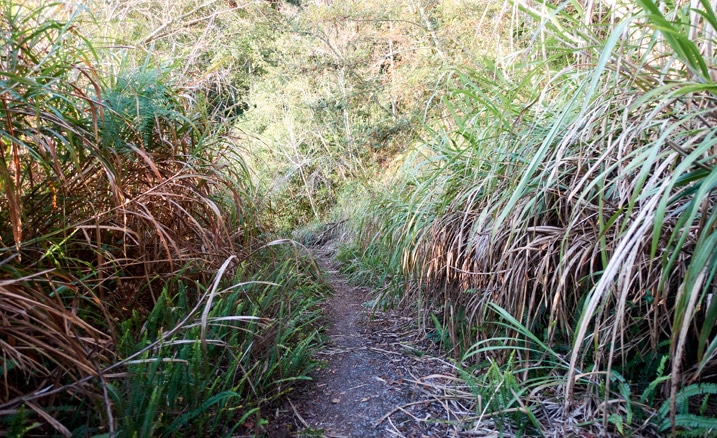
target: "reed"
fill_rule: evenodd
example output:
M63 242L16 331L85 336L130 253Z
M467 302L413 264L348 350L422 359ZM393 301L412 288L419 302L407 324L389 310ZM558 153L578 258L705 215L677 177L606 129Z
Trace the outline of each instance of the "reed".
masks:
M157 67L150 56L137 68L121 65L111 74L99 67L111 62L82 30L96 25L85 10L68 4L0 1L0 35L4 48L0 56L0 224L0 293L0 370L0 428L12 434L80 434L155 435L225 433L227 425L246 431L247 418L260 425L263 410L310 369L309 351L317 345L316 305L326 294L301 254L266 244L257 217L258 208L248 168L227 134L227 125L220 123L201 93L192 96L174 86L167 71Z
M714 380L716 303L711 297L715 277L714 235L714 62L712 46L717 22L708 2L687 5L657 4L644 0L636 8L573 3L516 3L522 18L535 25L530 42L511 65L499 59L472 69L456 69L449 82L455 91L445 104L453 119L406 162L392 195L379 197L368 226L379 228L366 247L385 251L394 272L408 273L419 287L409 287L403 301L416 303L427 325L435 317L448 333L454 354L468 365L488 360L519 366L516 385L531 388L525 369L544 363L545 352L559 352L561 367L543 374L552 378L552 402L562 404L561 413L551 427L564 429L584 420L605 431L648 430L651 415L666 416L674 432L704 433L713 427L705 416L688 424L678 421L681 396L693 385ZM644 391L662 388L657 400L671 406L658 412L632 399ZM689 391L693 402L710 404L708 391ZM515 393L514 403L531 404L527 392ZM543 352L517 347L539 341ZM507 316L526 330L505 327Z

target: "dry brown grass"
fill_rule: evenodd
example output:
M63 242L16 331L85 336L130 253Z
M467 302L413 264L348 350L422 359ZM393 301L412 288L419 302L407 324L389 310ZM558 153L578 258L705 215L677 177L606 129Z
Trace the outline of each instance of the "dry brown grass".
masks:
M0 230L0 333L2 380L0 384L0 412L12 416L23 404L64 436L69 432L48 411L73 399L106 405L107 417L112 415L102 371L117 362L118 324L137 315L148 315L163 292L171 296L175 291L166 289L178 279L207 284L229 256L244 256L254 250L256 233L252 195L247 186L248 177L240 157L205 130L194 111L152 71L134 71L121 78L102 78L95 66L96 53L75 27L53 20L53 6L23 6L3 2L0 26L6 28L0 123L2 151L0 155L0 218L8 225ZM200 296L188 297L190 305L197 304ZM145 80L146 87L131 87ZM231 275L232 266L221 269Z
M396 199L384 200L373 222L382 228L374 241L389 245L391 257L423 287L406 289L408 302L418 303L428 327L436 326L442 340L468 366L494 360L532 389L546 356L552 357L559 375L542 375L556 400L560 400L565 419L580 411L584 421L602 421L602 427L645 427L634 422L635 409L649 417L657 412L644 401L672 405L668 421L691 430L712 430L707 416L678 406L676 400L689 392L704 401L712 389L698 390L696 383L715 381L715 303L709 298L715 286L714 141L714 58L709 41L691 40L697 30L717 26L708 6L701 6L702 15L686 9L669 9L667 19L647 1L641 2L645 12L624 16L601 16L603 28L584 27L578 10L522 5L531 18L544 20L534 36L546 39L524 59L538 59L548 53L543 62L515 67L506 74L489 64L482 70L457 73L456 92L450 102L456 114L447 134L440 135L408 164ZM663 357L670 359L664 376L658 365ZM513 404L526 401L523 393L510 398ZM575 53L576 47L590 48L587 53ZM509 315L516 323L504 322Z

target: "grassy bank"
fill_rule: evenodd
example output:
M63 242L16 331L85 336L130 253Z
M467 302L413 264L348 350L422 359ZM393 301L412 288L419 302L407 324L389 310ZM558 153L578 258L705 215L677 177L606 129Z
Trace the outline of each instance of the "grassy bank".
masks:
M386 289L417 308L422 319L459 363L480 421L493 420L507 431L548 435L557 430L617 434L671 432L700 436L714 433L716 303L712 298L716 265L714 251L714 58L711 46L717 21L708 3L679 6L642 1L636 6L608 8L602 5L516 3L532 45L509 59L482 62L474 69L457 69L446 83L453 91L445 103L453 118L406 161L387 196L379 193L370 207L360 210L358 251L364 256L357 270L374 271L377 264L391 278L411 277L410 286Z
M326 294L310 262L289 244L269 243L262 234L254 188L242 155L229 136L229 118L217 119L216 104L203 92L175 86L172 71L155 63L151 55L136 65L95 41L97 24L87 10L76 5L3 2L0 6L3 47L0 71L0 219L5 226L0 229L0 334L2 379L0 383L0 427L12 435L34 434L147 436L187 434L222 435L238 431L260 431L266 417L264 410L311 369L310 351L317 343L317 305Z

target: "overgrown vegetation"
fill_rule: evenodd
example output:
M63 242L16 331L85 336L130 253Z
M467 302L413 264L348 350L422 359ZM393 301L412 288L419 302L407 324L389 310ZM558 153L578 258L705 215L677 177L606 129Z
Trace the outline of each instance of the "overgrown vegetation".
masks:
M487 43L479 38L460 38L455 33L499 21L500 8L491 3L487 8L474 2L453 1L433 2L406 0L384 2L372 1L303 1L301 8L283 7L280 16L272 17L273 35L265 45L265 69L250 88L250 108L238 126L251 141L251 167L257 170L259 186L268 204L266 219L277 229L286 232L311 222L345 219L339 213L331 213L337 204L346 203L351 206L362 201L363 185L380 178L394 166L394 159L423 136L423 121L441 116L441 109L426 102L438 100L436 86L450 62L463 62L486 53ZM495 20L485 19L487 13L496 14ZM436 25L440 20L452 25L443 27Z
M12 435L34 434L146 436L188 434L224 435L236 430L260 432L265 413L261 410L286 391L311 368L310 349L317 344L317 304L326 295L311 264L299 252L263 240L252 179L238 149L229 141L227 119L219 120L207 93L180 90L150 54L135 64L127 53L120 65L94 43L95 36L84 32L97 26L86 10L73 4L0 3L3 50L0 56L0 137L1 221L8 225L0 229L0 316L1 369L0 425Z
M458 68L448 82L454 91L444 103L453 115L450 123L403 164L389 196L377 196L362 229L367 253L382 252L395 273L410 275L415 286L404 289L403 302L416 303L426 323L448 333L444 341L467 371L463 377L481 388L477 409L508 419L503 428L533 434L589 428L612 434L669 432L693 435L714 434L715 324L714 190L714 38L717 21L710 3L676 5L640 0L638 7L566 3L560 5L516 3L532 42L510 65L486 60L473 69Z
M715 168L715 11L709 2L553 2L445 0L265 2L137 0L86 5L0 0L0 26L4 49L0 55L0 277L1 427L13 434L148 435L263 433L267 409L311 369L310 352L317 344L318 304L326 294L313 265L294 244L271 236L292 231L308 244L342 236L338 256L356 281L377 285L376 305L401 304L416 311L426 334L455 359L463 384L458 392L477 412L463 426L489 421L504 432L533 435L571 433L714 435L717 358Z

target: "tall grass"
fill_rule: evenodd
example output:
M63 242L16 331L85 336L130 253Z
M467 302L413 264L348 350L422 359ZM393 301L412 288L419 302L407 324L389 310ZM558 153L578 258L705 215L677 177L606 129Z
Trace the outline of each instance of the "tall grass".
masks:
M491 61L473 70L462 69L453 73L454 94L445 104L453 115L450 126L408 160L394 195L378 200L370 227L380 227L372 243L380 242L395 270L409 273L420 288L409 288L405 300L417 303L428 321L433 314L447 330L456 356L468 364L491 360L519 363L518 385L528 385L534 378L552 376L543 396L562 405L560 416L551 415L551 427L567 430L584 420L611 432L649 427L713 434L711 389L696 384L715 381L717 344L714 331L717 304L712 298L715 276L714 153L714 34L717 24L712 7L707 2L678 5L641 0L638 8L593 9L576 3L517 3L522 18L536 24L530 46L519 55L525 61L504 69ZM669 407L656 411L637 400L639 393ZM560 360L561 367L540 373L547 354ZM526 410L534 393L513 393L516 402ZM495 307L515 322L508 328Z
M0 369L0 427L14 434L77 434L164 435L210 431L224 434L228 423L241 429L250 415L259 426L263 408L309 368L308 349L315 343L315 305L324 294L298 255L264 248L249 172L237 149L221 136L227 127L209 119L201 98L181 94L149 57L141 67L110 75L96 67L106 61L82 30L93 25L85 10L68 4L1 1L0 9L3 49L0 60L0 193L0 288Z

